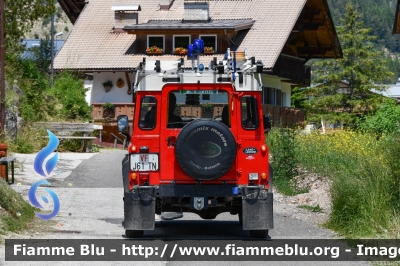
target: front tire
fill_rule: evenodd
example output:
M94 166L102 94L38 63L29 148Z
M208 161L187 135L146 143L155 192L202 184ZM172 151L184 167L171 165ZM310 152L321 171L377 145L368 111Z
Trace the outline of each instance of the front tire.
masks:
M128 238L138 238L143 236L144 232L143 230L125 230L125 233Z
M250 230L250 235L252 238L256 238L260 239L265 238L268 236L269 230Z

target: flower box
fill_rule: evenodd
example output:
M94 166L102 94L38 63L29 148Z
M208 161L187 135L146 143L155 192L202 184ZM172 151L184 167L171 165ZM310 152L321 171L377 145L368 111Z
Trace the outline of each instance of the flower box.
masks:
M147 52L148 55L161 55L164 53L162 52Z
M174 54L177 55L187 55L187 51L183 51L177 52L175 50Z
M178 47L174 49L174 54L177 55L187 55L188 50L182 47Z
M148 47L146 50L146 53L150 55L159 55L163 54L163 49L160 48L156 46L150 46L152 47Z
M209 55L214 54L214 50L213 47L204 47L204 53L205 55Z

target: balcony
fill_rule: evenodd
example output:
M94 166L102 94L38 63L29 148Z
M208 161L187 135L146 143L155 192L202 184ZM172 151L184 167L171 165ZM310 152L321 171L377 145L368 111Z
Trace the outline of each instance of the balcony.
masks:
M263 115L270 115L271 119L271 126L274 127L285 127L283 128L290 127L288 128L304 125L305 123L305 109L299 109L282 106L266 104L263 104L262 107Z
M99 124L103 125L103 129L101 135L101 142L114 143L114 139L111 134L112 133L117 136L120 136L117 126L117 117L120 115L127 115L129 119L130 124L129 133L132 129L131 126L133 121L132 120L134 114L134 110L135 104L133 103L113 103L114 107L114 112L110 113L108 112L106 117L105 115L105 111L103 107L103 103L92 103L92 117L95 124Z

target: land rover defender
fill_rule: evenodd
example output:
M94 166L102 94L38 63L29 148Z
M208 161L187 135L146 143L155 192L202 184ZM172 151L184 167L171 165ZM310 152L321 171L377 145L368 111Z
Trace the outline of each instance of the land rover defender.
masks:
M206 68L200 64L194 71L182 69L183 61L172 62L146 61L145 57L137 68L135 84L135 112L132 118L123 115L118 117L118 129L129 137L128 153L122 163L122 173L124 189L124 226L127 237L139 237L143 235L143 230L155 230L155 214L161 215L162 220L180 219L185 211L195 213L204 219L214 219L219 214L225 212L236 215L244 230L248 230L253 238L265 238L273 227L273 211L272 170L269 164L268 149L265 139L268 118L262 115L260 75L262 64L250 58L233 68L229 60L218 62L215 57Z

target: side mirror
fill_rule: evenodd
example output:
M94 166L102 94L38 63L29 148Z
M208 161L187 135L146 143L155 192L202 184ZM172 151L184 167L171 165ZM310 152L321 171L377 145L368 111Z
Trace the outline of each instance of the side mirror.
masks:
M266 133L271 130L271 124L270 117L268 115L264 115L263 119L264 127L264 133Z
M128 116L124 115L119 115L117 118L118 131L122 133L129 133L129 123Z

